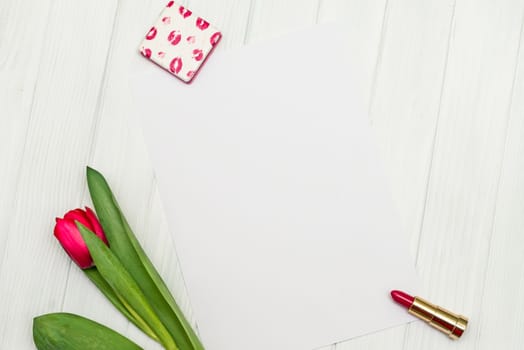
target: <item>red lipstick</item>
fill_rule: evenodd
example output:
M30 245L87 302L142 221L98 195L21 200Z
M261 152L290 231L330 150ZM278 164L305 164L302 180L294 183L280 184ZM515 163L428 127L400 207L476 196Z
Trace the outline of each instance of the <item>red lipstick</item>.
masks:
M453 313L416 296L414 297L404 292L396 290L391 291L392 299L409 310L409 313L423 320L435 328L446 334L453 339L457 339L461 337L467 326L468 320L466 317Z

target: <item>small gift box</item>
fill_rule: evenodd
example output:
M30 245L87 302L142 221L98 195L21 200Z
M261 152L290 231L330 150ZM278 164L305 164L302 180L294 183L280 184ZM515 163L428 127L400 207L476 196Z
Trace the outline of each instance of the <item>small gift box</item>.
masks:
M186 8L170 1L157 20L146 35L140 47L141 54L186 83L190 83L195 76L222 36L221 32L207 21Z

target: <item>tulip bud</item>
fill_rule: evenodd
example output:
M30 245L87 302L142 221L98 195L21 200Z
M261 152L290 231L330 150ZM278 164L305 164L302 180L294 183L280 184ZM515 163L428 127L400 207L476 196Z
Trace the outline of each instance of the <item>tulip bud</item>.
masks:
M56 224L54 230L54 234L66 252L71 258L80 268L85 269L93 266L93 260L75 222L79 222L93 232L107 245L108 243L101 225L93 211L86 206L85 210L79 209L72 210L66 213L63 219L59 218L56 218Z

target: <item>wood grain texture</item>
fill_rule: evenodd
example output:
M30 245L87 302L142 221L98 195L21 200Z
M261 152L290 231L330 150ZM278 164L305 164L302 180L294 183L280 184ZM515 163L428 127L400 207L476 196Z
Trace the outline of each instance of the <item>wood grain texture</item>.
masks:
M354 64L358 66L361 74L362 94L369 104L373 85L375 81L375 75L382 41L387 10L388 2L384 0L371 0L363 2L356 0L322 0L319 4L317 19L317 23L329 23L334 22L340 24L345 31L346 43L350 48Z
M493 222L508 124L508 111L517 61L524 4L520 1L458 1L456 4L439 114L425 207L416 260L418 270L423 280L423 291L428 297L456 310L460 310L472 319L468 332L470 336L460 341L463 348L476 349L481 339L478 321L480 317L483 288L495 288L485 279L490 245L493 235ZM428 332L417 332L409 332L408 349L439 349L447 345L443 339L436 339Z
M23 140L9 145L18 157L7 164L16 169L7 180L7 186L12 188L12 196L1 200L8 200L9 212L8 223L3 225L0 296L0 310L3 320L0 333L1 348L32 349L31 320L34 315L61 309L70 265L61 249L50 239L55 215L79 204L84 185L80 176L87 159L86 152L93 136L89 131L101 81L106 52L109 46L108 34L113 22L115 3L110 1L96 1L92 3L49 2L34 7L27 3L12 5L17 8L8 18L14 23L26 23L26 28L20 28L4 33L13 37L4 39L11 45L5 53L21 58L22 66L11 67L17 63L3 57L2 75L10 74L8 81L30 83L27 87L32 93L29 105L13 107L22 112L2 117L17 123L19 118L26 119L23 131L12 137ZM25 68L28 63L28 74L35 72L33 65L37 67L36 73L28 82L22 73ZM45 17L45 25L31 29L30 23L40 24L39 15ZM90 26L89 22L96 17L98 26ZM21 41L17 41L18 32L24 33ZM33 29L36 33L36 44L32 40ZM10 75L11 70L18 74Z
M325 350L376 349L522 349L524 317L524 225L520 214L524 209L523 155L524 111L524 62L522 53L524 0L371 0L367 1L349 0L224 0L219 2L189 0L181 2L222 28L225 35L219 51L269 39L316 23L334 21L343 22L356 64L361 68L363 93L369 104L370 120L389 173L392 191L424 286L419 294L471 317L470 328L462 340L453 342L419 322L344 341ZM171 238L141 132L131 105L127 76L135 60L141 60L136 47L166 1L45 1L33 2L6 0L0 2L0 158L5 166L0 169L0 349L32 349L31 318L38 314L61 310L79 313L111 326L149 349L161 349L118 314L70 261L52 237L53 218L71 208L90 203L84 176L84 165L91 164L105 173L138 237L192 321L191 307L176 256L176 243Z
M389 173L393 193L405 228L411 239L411 251L415 254L417 249L418 237L425 205L426 188L429 174L444 79L446 71L452 20L454 13L454 1L428 1L398 0L389 2L384 17L384 36L381 41L381 46L370 98L370 118Z
M524 247L522 243L523 236L524 184L523 174L524 170L523 156L524 148L524 103L521 98L524 93L524 70L523 33L521 27L518 57L512 88L512 93L508 113L506 138L504 146L503 161L493 219L493 224L488 256L478 324L478 349L492 349L498 347L509 349L519 349L524 342L524 334L520 331L524 326L524 301L522 297L522 291L524 287Z

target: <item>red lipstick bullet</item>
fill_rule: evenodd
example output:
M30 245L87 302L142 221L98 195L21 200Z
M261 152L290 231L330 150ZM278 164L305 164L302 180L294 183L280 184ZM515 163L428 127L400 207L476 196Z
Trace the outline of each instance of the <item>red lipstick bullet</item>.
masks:
M414 297L401 291L395 290L391 291L391 293L393 300L407 308L409 313L423 320L435 328L446 334L453 339L457 339L461 337L467 326L468 319L462 315L458 315L426 301L419 297Z

